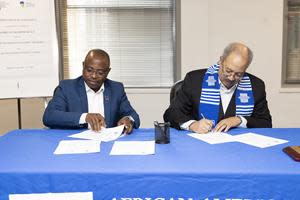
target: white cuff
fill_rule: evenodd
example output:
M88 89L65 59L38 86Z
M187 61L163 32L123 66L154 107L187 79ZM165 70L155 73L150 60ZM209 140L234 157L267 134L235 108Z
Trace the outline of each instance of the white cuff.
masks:
M130 121L134 123L135 121L133 117L131 116L125 116L127 117L131 120Z
M84 124L87 122L85 120L88 113L83 113L80 118L79 123L80 124Z
M241 120L242 121L238 127L241 128L247 128L247 120L242 116L238 116Z
M180 128L184 130L189 130L189 126L194 122L197 120L190 120L180 125Z

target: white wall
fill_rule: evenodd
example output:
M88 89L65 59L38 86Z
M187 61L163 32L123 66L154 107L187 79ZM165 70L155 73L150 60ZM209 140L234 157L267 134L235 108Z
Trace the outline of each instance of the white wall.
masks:
M170 89L128 89L126 90L129 101L138 113L140 117L141 123L141 127L146 128L150 128L154 127L153 122L154 121L164 122L163 121L163 114L164 112L167 108L169 104L169 93Z

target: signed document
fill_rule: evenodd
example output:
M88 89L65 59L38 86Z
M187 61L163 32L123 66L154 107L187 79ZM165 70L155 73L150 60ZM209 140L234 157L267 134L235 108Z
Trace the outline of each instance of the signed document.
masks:
M55 151L54 150L54 154L76 154L91 153L95 153L100 152L100 145L101 141L89 140L64 140L60 141Z
M289 142L286 140L280 139L272 137L261 135L254 133L244 133L246 134L242 134L234 136L235 140L235 141L247 144L253 146L261 148L264 148L273 146Z
M262 135L254 133L245 133L237 135L231 135L227 133L221 132L210 132L206 134L193 133L189 134L188 135L192 137L203 141L210 144L217 144L231 142L238 142L242 143L261 148L264 148L273 146L289 142L286 140L281 139Z
M110 153L110 155L148 155L155 154L155 142L153 141L115 141L114 144Z

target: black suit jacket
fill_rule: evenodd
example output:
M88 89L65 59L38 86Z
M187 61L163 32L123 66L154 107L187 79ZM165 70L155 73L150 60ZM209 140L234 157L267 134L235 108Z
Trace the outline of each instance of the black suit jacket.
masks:
M190 71L186 76L184 80L181 88L178 92L176 97L171 101L169 108L165 111L164 115L164 119L166 122L170 122L172 127L179 129L181 124L186 122L190 120L197 120L201 117L198 116L198 108L200 101L200 97L202 89L202 83L205 73L207 69L199 69L201 70ZM266 98L265 85L263 81L255 76L247 73L251 81L254 98L254 107L253 112L251 116L245 117L247 120L247 128L268 128L272 127L272 121L270 113L268 107ZM235 106L235 91L234 94L225 113L223 112L222 105L220 105L220 109L218 122L225 118L231 117L236 115Z

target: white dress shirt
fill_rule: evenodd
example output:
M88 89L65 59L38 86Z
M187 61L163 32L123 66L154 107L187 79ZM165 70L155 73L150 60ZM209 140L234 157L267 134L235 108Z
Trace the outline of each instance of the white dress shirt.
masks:
M90 113L100 113L105 119L104 108L103 96L104 90L104 84L102 84L102 85L98 91L96 92L90 88L88 86L86 83L84 83L86 91L88 104L88 113L84 113L81 115L79 123L82 124L86 123L85 119L87 114Z
M228 89L224 86L220 80L219 79L220 87L220 95L222 103L223 111L225 114L231 99L234 93L237 86L237 84L232 87L229 89ZM189 130L189 126L196 120L190 120L180 125L181 128L185 130ZM240 116L238 117L240 117L242 121L240 125L237 127L246 128L247 121L244 117Z

